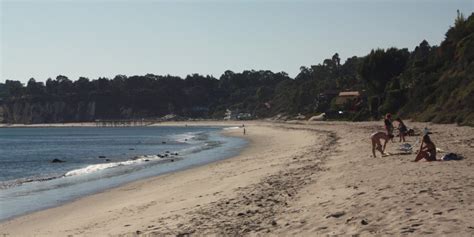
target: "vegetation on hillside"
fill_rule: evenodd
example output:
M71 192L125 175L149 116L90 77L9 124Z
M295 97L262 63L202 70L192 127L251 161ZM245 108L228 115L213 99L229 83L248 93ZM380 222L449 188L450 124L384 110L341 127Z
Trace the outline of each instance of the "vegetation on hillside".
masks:
M227 109L251 114L256 118L265 118L279 115L294 116L301 114L309 116L325 112L329 118L358 120L377 119L388 112L416 120L467 125L474 125L474 14L466 18L459 12L454 24L447 32L444 41L438 46L431 46L427 41L423 41L413 50L392 48L386 49L374 49L367 56L347 58L342 64L337 53L320 64L309 67L302 66L298 75L293 79L283 72L259 71L250 70L241 72L226 71L218 78L196 74L182 78L168 75L164 76L149 74L142 76L130 76L118 75L111 79L101 78L92 80L82 77L75 81L61 75L42 83L31 78L25 86L18 81L7 80L4 84L0 84L0 97L5 109L7 122L15 122L8 114L14 104L23 103L51 103L60 101L70 104L95 102L95 119L117 118L153 118L171 114L193 118L222 118ZM364 99L355 107L350 104L336 104L334 97L329 96L333 91L360 91ZM70 121L74 118L63 118L63 121ZM342 116L338 111L345 111ZM43 122L50 122L46 117Z

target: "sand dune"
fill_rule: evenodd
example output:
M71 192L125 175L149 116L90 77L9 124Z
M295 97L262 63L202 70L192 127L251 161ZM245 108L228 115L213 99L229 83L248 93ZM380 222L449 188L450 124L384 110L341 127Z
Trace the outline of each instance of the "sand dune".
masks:
M372 132L382 130L381 122L346 123L342 122L280 123L245 122L250 146L237 157L200 167L137 182L84 198L62 206L20 217L0 224L0 233L12 236L46 236L161 235L193 234L256 235L301 235L305 236L324 235L425 235L472 236L474 232L474 170L472 158L474 154L474 128L449 125L436 125L417 123L407 123L411 127L423 128L428 125L433 132L432 138L436 145L446 151L461 153L466 159L459 161L413 163L414 154L403 155L396 149L400 143L388 143L388 151L394 155L372 158L369 137ZM240 129L226 131L229 135L243 136ZM201 122L187 125L210 125L216 122ZM409 137L409 142L414 143L416 137ZM222 125L235 125L228 123L218 123Z

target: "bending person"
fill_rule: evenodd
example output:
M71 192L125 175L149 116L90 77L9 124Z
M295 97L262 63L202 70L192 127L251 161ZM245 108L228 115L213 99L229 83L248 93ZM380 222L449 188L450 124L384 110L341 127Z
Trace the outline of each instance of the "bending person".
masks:
M383 132L376 132L371 135L372 147L372 152L374 157L376 157L375 150L378 150L381 154L383 157L386 146L386 145L389 140L393 138L393 135L391 134L387 134ZM384 144L382 147L381 140L384 140Z
M428 134L425 134L422 139L420 149L414 161L415 162L416 162L424 158L425 159L428 161L436 161L436 147L434 143L431 140Z

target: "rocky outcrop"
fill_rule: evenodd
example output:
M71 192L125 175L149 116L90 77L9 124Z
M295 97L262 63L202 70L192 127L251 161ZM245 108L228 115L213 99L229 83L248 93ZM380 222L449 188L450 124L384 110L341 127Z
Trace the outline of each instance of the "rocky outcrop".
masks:
M80 101L76 102L56 101L36 101L25 99L19 99L5 102L0 110L0 115L3 119L3 123L22 123L26 124L39 123L56 123L60 122L91 121L95 120L95 111L96 103L93 101Z

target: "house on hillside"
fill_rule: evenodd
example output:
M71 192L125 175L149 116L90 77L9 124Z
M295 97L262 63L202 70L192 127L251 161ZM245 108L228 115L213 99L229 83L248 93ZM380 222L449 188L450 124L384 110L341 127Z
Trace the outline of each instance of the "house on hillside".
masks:
M239 113L237 112L239 111L227 109L224 117L224 120L236 120Z
M335 97L334 105L341 108L344 107L348 110L351 111L357 111L363 101L363 96L361 92L359 91L343 91L345 92L340 92L336 98Z
M236 110L233 110L227 109L224 118L224 120L249 120L253 118L252 114L248 113L242 113Z

